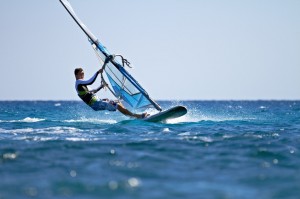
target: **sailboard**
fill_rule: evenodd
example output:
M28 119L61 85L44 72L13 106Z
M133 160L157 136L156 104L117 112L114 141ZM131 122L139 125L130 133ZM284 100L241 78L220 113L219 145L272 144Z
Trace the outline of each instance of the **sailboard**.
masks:
M122 60L122 64L115 59L113 59L107 63L104 69L106 76L109 81L110 85L108 87L109 89L116 98L121 101L125 101L132 109L151 108L151 107L161 112L162 110L159 104L152 99L143 87L139 84L137 80L132 77L125 68L126 65L129 66L129 62L121 56ZM78 17L72 7L68 0L60 0L61 3L77 24L86 35L94 50L100 62L103 64L106 58L111 55L104 45L100 42L97 38L84 24ZM171 116L167 114L162 114L158 113L160 117L159 121L163 121L164 116ZM171 113L175 116L174 111L178 109L172 109ZM166 111L169 112L169 110Z
M182 106L176 106L169 109L165 110L153 115L151 115L143 119L144 121L153 122L166 122L168 120L177 118L182 116L186 114L187 112L187 111L186 107Z

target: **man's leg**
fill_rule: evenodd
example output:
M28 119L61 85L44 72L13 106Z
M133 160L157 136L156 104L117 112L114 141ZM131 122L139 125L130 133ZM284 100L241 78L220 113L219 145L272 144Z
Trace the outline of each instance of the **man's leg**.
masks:
M120 103L118 103L117 109L122 113L125 115L137 118L143 118L147 116L147 113L140 114L136 114L131 112L127 109Z

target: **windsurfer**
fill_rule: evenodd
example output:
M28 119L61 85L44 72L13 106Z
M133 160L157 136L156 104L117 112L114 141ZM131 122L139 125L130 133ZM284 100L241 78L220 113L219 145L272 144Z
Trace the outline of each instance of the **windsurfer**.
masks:
M103 68L102 68L95 73L90 79L86 80L84 80L84 70L81 68L76 68L74 72L76 80L75 85L75 87L79 97L88 105L94 110L97 111L106 110L110 111L114 111L118 110L123 114L127 116L138 118L144 118L148 116L148 114L147 113L137 114L131 112L127 109L125 108L121 102L107 99L101 99L95 94L99 91L106 86L103 82L98 88L91 90L88 87L88 85L92 85L95 81L97 78L99 74L103 72ZM104 65L105 65L113 58L110 56L105 60Z

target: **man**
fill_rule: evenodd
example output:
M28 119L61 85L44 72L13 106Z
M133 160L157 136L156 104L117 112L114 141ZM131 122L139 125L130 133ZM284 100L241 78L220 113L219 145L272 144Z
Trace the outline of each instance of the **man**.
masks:
M97 89L89 90L88 85L90 85L94 83L97 78L99 74L103 72L103 68L97 71L90 79L86 80L84 80L84 72L82 68L76 68L74 72L76 78L75 87L79 97L88 105L93 109L97 111L103 110L114 111L118 110L125 115L137 118L144 118L149 114L145 113L141 114L136 114L131 112L124 107L120 102L107 99L99 99L95 94L101 89L105 87L103 84L99 87ZM105 61L104 65L106 65L112 58L110 55Z

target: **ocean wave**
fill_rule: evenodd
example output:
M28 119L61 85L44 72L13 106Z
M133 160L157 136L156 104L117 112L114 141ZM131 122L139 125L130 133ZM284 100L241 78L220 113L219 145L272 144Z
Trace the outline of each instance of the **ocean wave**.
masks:
M202 116L200 121L209 121L216 122L231 121L245 121L254 120L257 118L245 117L234 117L218 116Z
M69 141L77 142L88 141L93 141L104 140L100 138L98 138L92 137L94 138L86 137L87 138L83 137L67 137L66 140Z
M34 131L34 130L33 128L29 128L15 129L8 129L10 130L0 128L0 133L6 134L6 133L10 134L9 133L13 134L24 133L30 133Z
M55 126L57 127L37 128L38 129L32 128L8 129L6 129L0 128L0 140L7 139L16 140L37 141L63 140L74 141L88 141L100 139L98 137L93 135L94 134L86 134L85 131L77 128L71 127L67 127Z
M186 123L195 123L205 121L217 122L234 121L245 121L254 120L257 118L245 117L235 117L217 116L213 116L197 115L189 114L185 116L184 116L174 119L170 119L165 122L168 124Z
M105 119L89 118L82 118L78 119L74 119L68 120L64 120L64 122L69 123L89 123L104 124L113 124L117 123L117 121L112 119Z
M31 123L45 121L45 119L41 118L36 118L26 117L26 118L19 120L0 120L0 122L5 123L3 122L10 123L14 123L18 122Z
M43 132L59 133L73 133L82 132L83 130L77 128L71 127L64 127L58 126L56 127L51 127L39 129L36 129L36 132L40 133L38 132L45 133Z
M1 129L0 127L0 133L5 133L9 134L9 133L13 134L28 133L47 133L52 134L69 133L76 133L84 131L82 130L77 128L71 127L61 127L57 126L59 127L53 127L41 128L33 129L35 128L30 128L12 129Z
M22 120L20 121L23 122L30 122L28 123L33 122L38 122L43 121L46 119L38 118L33 118L27 117Z
M208 114L204 112L202 112L196 109L190 108L192 109L188 109L188 113L185 115L181 117L174 119L170 119L165 122L168 124L187 123L195 123L205 121L219 122L228 121L252 121L257 119L256 117L252 117L248 115L242 115L244 114L237 115L223 114L225 113Z

